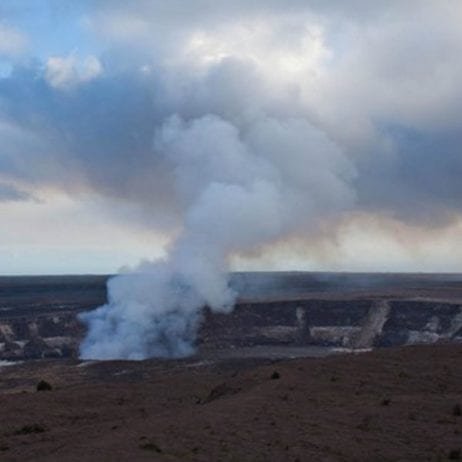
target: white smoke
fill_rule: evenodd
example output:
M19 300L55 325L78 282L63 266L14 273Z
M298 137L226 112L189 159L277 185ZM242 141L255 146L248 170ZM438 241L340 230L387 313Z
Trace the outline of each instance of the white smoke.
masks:
M169 118L155 135L154 150L164 155L174 173L174 189L183 210L183 226L165 261L140 266L136 272L115 277L108 282L108 304L81 316L89 330L81 346L81 358L112 359L116 358L139 359L150 357L181 357L194 352L194 341L201 319L202 308L207 305L214 311L229 312L232 308L236 295L228 285L227 266L229 256L236 253L244 253L299 230L301 226L308 230L314 218L338 211L350 206L354 198L348 183L354 173L352 167L332 142L305 121L296 119L280 121L263 117L247 125L244 130L216 116L209 115L187 122L176 116Z

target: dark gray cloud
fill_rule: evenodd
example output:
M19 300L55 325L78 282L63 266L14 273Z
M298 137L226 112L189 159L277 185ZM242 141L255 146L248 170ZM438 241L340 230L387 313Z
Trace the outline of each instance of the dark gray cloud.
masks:
M162 206L165 198L168 198L168 180L162 173L162 161L151 151L156 123L160 123L164 111L162 98L155 98L155 83L147 82L135 75L115 75L101 78L67 91L53 88L46 80L41 66L33 65L28 67L17 68L10 77L0 80L3 118L9 122L3 133L3 147L0 154L0 164L2 172L13 180L27 182L37 186L54 186L71 193L90 192L126 200Z
M460 131L450 131L437 134L414 130L407 127L399 126L387 130L389 138L393 144L390 152L367 156L358 165L359 172L356 187L363 206L370 211L384 210L402 221L419 224L431 228L441 226L456 218L461 211L462 201L462 186L459 179L462 173L462 153L460 148L462 140Z
M11 202L31 200L32 196L28 193L24 191L19 190L14 186L7 184L0 183L0 202Z

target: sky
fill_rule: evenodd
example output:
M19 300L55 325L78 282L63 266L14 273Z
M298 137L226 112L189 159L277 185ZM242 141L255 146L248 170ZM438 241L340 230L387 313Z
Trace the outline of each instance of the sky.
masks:
M365 0L169 0L106 0L2 0L0 7L0 274L112 273L134 267L140 262L165 258L181 235L208 227L207 240L220 235L220 246L231 269L369 271L462 271L462 58L462 3L458 0L369 1Z

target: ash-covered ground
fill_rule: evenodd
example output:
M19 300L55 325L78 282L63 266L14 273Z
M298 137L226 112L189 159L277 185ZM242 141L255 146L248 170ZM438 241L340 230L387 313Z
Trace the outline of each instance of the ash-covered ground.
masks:
M200 358L166 361L151 360L139 361L80 362L76 360L41 360L0 368L0 461L129 461L145 460L168 461L372 461L433 461L460 460L462 447L462 345L457 343L382 349L367 353L336 355L323 358L306 358L278 360L247 358L235 358L207 361ZM50 385L51 390L36 391L41 380Z

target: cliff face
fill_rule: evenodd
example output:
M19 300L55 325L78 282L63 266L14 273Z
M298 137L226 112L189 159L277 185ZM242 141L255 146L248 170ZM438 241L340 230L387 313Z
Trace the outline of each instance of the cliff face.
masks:
M404 300L302 300L285 302L259 303L238 305L231 315L213 315L208 313L201 331L200 342L214 344L218 348L225 344L236 346L250 346L262 344L274 344L328 346L352 349L361 349L422 343L433 343L441 341L462 341L462 306L457 303L408 301Z
M312 346L325 346L352 349L366 349L378 347L446 341L462 341L462 306L456 303L408 301L402 300L306 300L248 303L238 304L231 315L213 314L206 310L198 341L199 348L220 349L261 345ZM77 319L78 310L35 315L0 318L0 359L12 360L48 357L76 356L79 342L84 334L84 329Z
M9 360L22 360L27 359L68 357L75 355L78 348L78 343L84 332L83 326L78 321L75 312L44 314L37 316L32 315L12 318L0 318L0 359Z
M48 277L0 277L0 359L9 360L16 360L33 359L47 357L68 357L76 354L79 342L84 333L83 327L77 320L77 313L103 304L106 296L105 283L108 277L100 276L62 276Z

